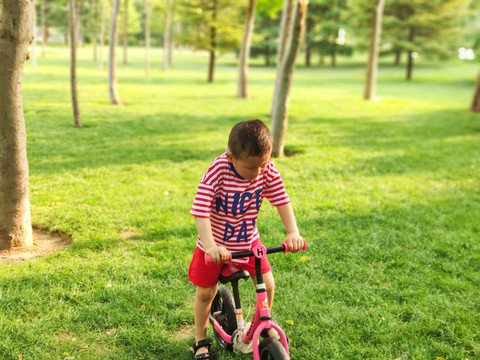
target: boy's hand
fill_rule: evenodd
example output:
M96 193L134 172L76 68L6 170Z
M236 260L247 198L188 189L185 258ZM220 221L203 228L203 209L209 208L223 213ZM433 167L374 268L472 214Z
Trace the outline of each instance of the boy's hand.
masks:
M229 260L230 256L230 255L229 251L225 248L221 246L215 245L213 245L213 246L206 249L204 247L205 253L206 253L211 256L213 260L216 264L220 264L221 262L225 262Z
M298 252L298 251L303 249L305 240L296 232L288 234L284 241L285 242L287 243L288 247L288 251L294 253Z

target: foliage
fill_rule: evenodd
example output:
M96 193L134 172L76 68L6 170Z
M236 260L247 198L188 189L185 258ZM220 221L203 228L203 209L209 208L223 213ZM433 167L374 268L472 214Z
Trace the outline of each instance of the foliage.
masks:
M331 56L332 60L332 66L335 66L335 57L337 54L346 55L351 55L353 48L339 39L339 31L349 28L346 18L348 11L348 7L347 0L317 0L315 1L310 1L308 7L306 29L306 46L318 52L321 56Z
M239 47L243 33L244 22L245 4L238 6L237 2L233 0L202 0L186 1L180 1L178 6L181 16L184 21L183 25L184 27L179 42L183 44L190 45L197 49L206 50L213 50L224 52L231 51ZM215 29L216 35L216 42L214 46L211 42L211 28Z
M419 63L414 82L403 83L401 70L381 63L379 82L382 102L368 103L360 99L364 77L364 66L346 58L337 69L297 67L291 100L287 151L293 156L275 161L284 179L303 235L310 245L303 254L278 254L271 258L277 286L273 315L289 336L293 359L479 359L480 245L478 241L480 210L479 174L480 168L478 115L466 111L472 92L476 65L458 62L438 64ZM205 57L184 52L176 55L176 65L168 74L153 68L149 78L144 78L143 49L131 49L129 65L119 64L120 88L126 107L109 106L104 74L91 60L91 48L79 48L79 91L85 128L76 130L71 124L67 49L47 47L47 58L39 59L36 70L26 65L23 92L27 126L32 221L35 226L68 233L74 242L70 249L34 261L0 265L0 359L116 359L191 359L194 287L187 280L187 270L195 242L195 224L188 212L199 180L213 158L225 150L228 131L237 121L268 114L275 69L251 68L251 101L235 100L236 72L233 56L222 56L217 71L217 84L204 84ZM265 202L259 221L260 232L266 245L275 245L284 237L282 224L275 211ZM241 282L245 314L251 313L255 294L251 282ZM214 346L219 359L251 359L248 355L231 355ZM152 48L152 62L161 62L161 51Z
M445 57L456 52L457 48L461 46L464 32L461 21L466 15L471 0L434 0L426 2L422 0L393 0L386 3L384 21L384 42L388 45L391 52L399 52L412 51L421 55Z

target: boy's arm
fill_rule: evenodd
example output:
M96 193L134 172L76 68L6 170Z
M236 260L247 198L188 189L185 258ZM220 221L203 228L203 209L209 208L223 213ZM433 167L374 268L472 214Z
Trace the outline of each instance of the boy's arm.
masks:
M227 249L223 247L216 245L215 241L213 237L210 219L201 217L195 217L197 230L200 238L201 243L205 252L210 255L216 264L218 264L223 261L228 261L229 257L229 253Z
M304 245L304 240L300 235L296 223L294 215L293 210L289 202L288 204L277 206L277 210L283 223L287 233L287 236L284 241L287 243L289 250L294 253L302 249Z

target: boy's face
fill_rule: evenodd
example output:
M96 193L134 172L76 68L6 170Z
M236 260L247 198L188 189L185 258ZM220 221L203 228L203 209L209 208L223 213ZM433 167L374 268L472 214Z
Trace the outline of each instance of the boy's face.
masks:
M235 169L240 176L247 180L252 180L265 171L267 165L270 158L270 153L260 156L256 157L252 156L246 156L241 158L237 158L232 155L230 151L226 155L228 160L232 163Z

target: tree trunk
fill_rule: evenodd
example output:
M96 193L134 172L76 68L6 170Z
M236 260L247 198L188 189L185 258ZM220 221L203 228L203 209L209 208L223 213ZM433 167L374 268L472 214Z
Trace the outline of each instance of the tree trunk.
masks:
M295 66L295 62L300 48L305 28L305 23L308 0L296 0L294 6L292 17L292 21L289 33L289 43L286 52L282 61L280 72L277 73L277 78L280 77L277 95L277 99L274 99L275 107L273 108L272 121L272 133L274 140L273 151L272 155L275 157L283 157L284 153L284 142L288 119L288 114L289 98L293 74Z
M120 0L113 0L111 19L110 33L109 42L109 55L108 78L109 96L110 100L110 104L117 105L122 105L118 95L117 85L116 62L116 46L118 39L118 29L117 25L119 4Z
M413 69L413 51L411 50L409 50L407 54L407 67L406 80L409 81L411 80ZM415 35L415 29L412 25L410 28L409 37L409 42L412 43L414 39Z
M284 55L286 51L289 40L289 35L290 27L292 16L293 4L293 0L284 0L284 5L282 13L277 51L276 81L274 86L273 99L270 113L273 117L274 107L276 106L275 102L278 97L278 89L280 85L279 83L281 78L279 75Z
M35 69L36 67L36 59L37 55L36 42L36 22L37 14L35 5L35 1L33 0L34 6L34 20L32 26L33 26L32 31L34 37L31 43L31 48L30 59L32 68Z
M42 48L41 53L42 57L45 57L45 49L47 41L48 33L47 28L45 22L45 0L40 0L41 21L42 37Z
M103 52L105 44L105 37L106 17L106 0L101 0L101 26L100 35L99 56L99 61L98 65L100 70L104 69L103 68Z
M76 57L77 35L76 29L77 25L76 17L77 17L76 11L75 0L69 0L69 21L70 43L70 51L71 55L70 64L70 76L71 98L72 103L73 125L75 127L82 127L82 123L80 118L80 114L78 100L77 84L76 67Z
M149 54L150 50L150 38L151 36L150 31L151 19L151 12L152 0L147 0L145 3L145 75L149 78L150 70Z
M124 19L123 40L123 64L127 64L128 62L128 53L127 55L128 49L128 29L129 13L129 9L128 0L125 0L124 5L124 11L125 11L124 15Z
M240 51L238 69L237 98L249 98L248 89L248 64L250 53L250 49L252 37L254 26L255 12L256 4L257 0L249 0L247 9L245 30Z
M395 52L394 64L395 66L399 66L401 62L401 54L402 54L400 50L399 50Z
M23 65L28 55L28 47L33 38L33 19L34 3L30 0L2 0L0 7L0 80L2 87L0 94L0 250L7 250L17 246L28 247L33 246L29 199L28 168L26 145L26 134L22 100Z
M172 10L172 0L167 0L166 4L165 15L164 27L163 46L163 53L162 70L167 71L169 67L170 51L171 50L170 45L171 32Z
M97 60L97 56L98 50L97 52L98 38L98 7L99 5L98 0L94 0L94 10L93 17L94 15L93 28L93 38L92 40L93 44L92 48L93 54L93 61L96 62Z
M212 19L212 23L210 26L210 40L209 59L208 82L212 83L214 79L215 58L216 44L216 29L217 5L217 0L213 0Z
M475 89L471 104L470 109L472 112L480 112L480 70L478 73Z
M373 15L371 39L369 51L369 55L367 67L366 79L364 95L365 100L375 100L376 85L378 66L378 55L379 47L381 39L382 21L383 11L385 0L377 0L377 3L374 9Z

